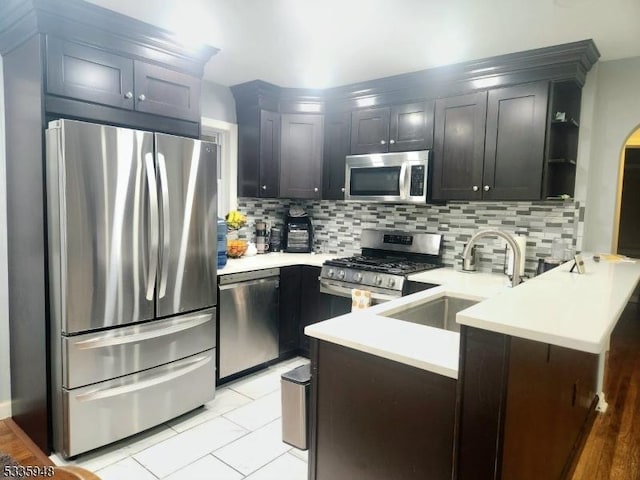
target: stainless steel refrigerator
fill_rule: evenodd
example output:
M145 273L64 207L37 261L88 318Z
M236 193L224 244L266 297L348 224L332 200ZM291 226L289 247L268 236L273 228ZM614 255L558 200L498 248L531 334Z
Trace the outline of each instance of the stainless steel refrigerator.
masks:
M50 322L54 450L68 458L155 426L212 400L215 393L216 300L216 145L197 140L68 120L51 121L47 133L47 199L49 246Z

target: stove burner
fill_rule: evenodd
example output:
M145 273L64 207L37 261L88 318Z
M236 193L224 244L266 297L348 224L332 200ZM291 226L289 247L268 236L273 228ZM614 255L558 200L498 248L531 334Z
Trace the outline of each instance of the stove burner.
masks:
M403 259L399 257L371 257L360 255L350 257L342 258L326 261L325 265L356 269L364 271L368 271L400 275L405 275L440 267L441 265L437 264L418 262Z

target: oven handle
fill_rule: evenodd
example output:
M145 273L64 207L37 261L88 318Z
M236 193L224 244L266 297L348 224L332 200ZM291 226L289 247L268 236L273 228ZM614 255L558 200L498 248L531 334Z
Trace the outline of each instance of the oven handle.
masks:
M348 298L352 298L352 289L347 287L340 286L321 280L320 283L320 292L332 295L337 296ZM376 292L370 291L371 295L371 299L379 302L390 301L399 298L399 296L388 295Z

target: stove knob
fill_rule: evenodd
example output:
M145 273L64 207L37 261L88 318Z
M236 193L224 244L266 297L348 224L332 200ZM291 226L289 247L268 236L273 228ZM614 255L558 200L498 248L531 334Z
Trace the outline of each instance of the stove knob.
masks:
M394 287L396 282L397 281L393 278L389 278L387 283L390 288Z
M327 273L328 277L332 278L333 277L335 273L333 269L329 269Z
M374 278L374 283L377 285L381 285L382 283L382 277L380 275L376 275Z
M363 277L361 273L358 272L354 274L354 280L357 282L361 282Z
M340 279L344 279L345 275L345 271L343 270L339 270L338 275Z

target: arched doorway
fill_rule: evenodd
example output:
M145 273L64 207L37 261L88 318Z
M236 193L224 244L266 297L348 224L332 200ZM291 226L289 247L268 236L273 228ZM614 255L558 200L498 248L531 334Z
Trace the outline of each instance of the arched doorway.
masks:
M624 147L622 158L618 218L617 253L631 257L640 258L640 128L638 128L629 137Z

